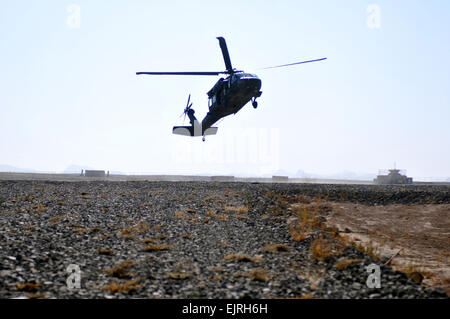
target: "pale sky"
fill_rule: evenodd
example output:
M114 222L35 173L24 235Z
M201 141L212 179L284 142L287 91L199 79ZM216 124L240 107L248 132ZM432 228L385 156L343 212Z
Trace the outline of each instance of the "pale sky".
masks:
M132 173L183 174L268 174L281 170L294 174L300 170L316 174L331 174L346 171L377 174L378 170L392 167L395 163L413 177L450 177L450 40L450 1L297 1L55 1L37 1L2 1L0 8L0 164L46 171L62 171L71 164ZM258 74L262 81L262 93L255 111L249 102L238 114L227 117L218 124L218 135L202 139L172 135L172 126L183 124L182 114L189 92L199 121L207 112L207 92L219 78L202 76L136 76L135 71L221 71L225 68L217 36L226 38L233 67ZM264 67L324 57L328 60L278 69L257 70Z

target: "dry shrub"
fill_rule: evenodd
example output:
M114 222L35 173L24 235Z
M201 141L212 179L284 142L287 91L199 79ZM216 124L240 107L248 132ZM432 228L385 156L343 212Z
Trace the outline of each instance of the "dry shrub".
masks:
M170 250L171 248L171 246L164 244L149 244L151 245L147 245L141 250L147 252L157 251Z
M285 252L289 251L289 246L282 244L274 244L270 245L266 245L263 249L264 252L276 253L277 252Z
M261 261L262 257L261 255L258 255L254 257L248 256L250 255L240 254L232 254L225 256L225 259L229 261L238 262L256 262Z
M103 255L114 255L114 252L112 250L106 249L98 249L98 254Z
M317 238L312 242L310 250L314 258L321 261L324 261L328 259L333 256L335 252L334 252L332 243L331 242L323 238Z
M74 232L81 234L87 231L87 229L83 228L77 228L73 230L75 231Z
M108 291L112 293L117 293L115 292L122 293L128 293L131 291L139 289L142 285L137 285L137 279L133 279L135 280L126 281L125 283L121 284L112 283L109 285L103 288L103 289Z
M269 208L269 212L273 215L279 215L284 211L282 207L278 206L274 206Z
M180 219L184 219L184 213L180 211L175 211L175 218Z
M292 238L297 242L299 242L309 237L312 233L312 228L310 225L294 224L290 224L289 227L289 232Z
M184 234L183 233L182 238L187 239L192 239L194 236L191 234Z
M304 204L310 204L311 202L311 198L304 195L297 195L295 198L295 202L301 203Z
M144 241L143 242L148 244L151 243L155 243L155 239L147 238L142 240Z
M209 280L213 281L218 282L221 280L222 280L223 276L224 275L217 275L209 277Z
M121 235L121 236L123 239L136 240L138 239L136 235L130 234L124 234L126 235Z
M293 239L298 242L303 240L309 237L312 233L314 228L320 226L321 222L317 214L314 210L308 209L306 207L296 206L292 206L297 218L295 222L290 223L289 227L289 231Z
M426 271L422 268L416 265L410 265L405 268L401 267L398 268L398 270L404 273L417 284L421 284L423 279L426 277L431 277L434 275L433 274Z
M144 221L140 221L139 223L133 226L128 227L121 231L120 232L120 236L129 235L133 233L141 234L145 234L149 229L149 225Z
M122 278L126 278L131 276L131 275L128 271L134 263L134 261L130 260L129 261L125 261L120 264L115 266L111 269L106 270L105 272L109 275L113 277Z
M187 219L193 222L193 223L197 223L200 219L197 215L196 217L188 217Z
M355 259L341 258L334 265L337 269L342 270L346 268L350 265L354 263L357 263L362 261L362 259Z
M22 228L23 230L28 231L35 231L36 229L36 227L35 226L23 225Z
M304 206L303 207L299 206L294 206L294 211L298 220L298 222L302 224L306 224L314 226L318 226L319 223L317 215L317 211L313 208L308 208Z
M184 279L191 278L192 276L192 274L188 273L175 272L171 272L167 274L167 277L173 279Z
M370 256L374 261L378 261L379 259L379 253L377 247L371 242L366 243L364 244L360 243L356 244L355 242L352 242L352 245L355 246L356 249Z
M214 211L208 211L207 210L206 215L211 216L217 215L216 214L216 212Z
M235 218L242 219L249 219L249 217L244 215L234 215Z
M82 226L78 223L72 223L67 226L71 227L78 227Z
M224 213L223 213L219 216L217 216L218 219L223 220L227 220L228 219L228 215L227 215Z
M243 274L239 274L238 276L242 276L247 277L253 280L267 282L269 279L269 274L267 270L261 268L257 268Z
M37 213L44 211L46 209L45 205L41 204L36 205L38 206L33 206L34 211L32 212L36 214Z
M232 212L243 213L247 213L248 211L248 207L242 206L237 207L235 206L226 206L225 208L225 212L228 213Z
M15 285L17 289L17 290L21 291L32 292L36 292L41 285L37 283L30 283L26 282L28 283L18 284L16 283Z
M236 211L241 214L243 213L247 213L248 211L248 207L242 206L238 206L240 207L237 207Z

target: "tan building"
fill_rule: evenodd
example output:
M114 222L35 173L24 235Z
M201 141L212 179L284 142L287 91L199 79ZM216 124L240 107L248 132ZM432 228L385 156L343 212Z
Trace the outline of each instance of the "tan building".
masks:
M408 177L405 175L400 174L400 170L396 169L389 169L389 174L385 175L378 175L373 181L377 184L412 184L412 178Z
M86 170L85 169L84 176L89 177L106 177L106 174L104 170Z

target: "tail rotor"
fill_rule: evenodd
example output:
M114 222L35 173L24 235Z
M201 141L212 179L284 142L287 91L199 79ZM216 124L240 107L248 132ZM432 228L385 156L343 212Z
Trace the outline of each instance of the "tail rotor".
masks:
M184 115L183 120L184 123L186 116L187 115L192 112L192 113L196 112L192 109L191 110L192 104L191 102L190 104L190 97L191 95L189 94L187 102L186 107L183 112L180 116L180 117Z

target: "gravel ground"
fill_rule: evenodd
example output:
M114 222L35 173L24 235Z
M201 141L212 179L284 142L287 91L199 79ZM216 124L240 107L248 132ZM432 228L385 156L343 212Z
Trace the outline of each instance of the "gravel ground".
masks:
M312 255L311 244L320 237L333 244L337 241L318 228L311 231L305 239L296 241L290 232L293 215L290 204L310 198L377 205L415 203L419 204L450 203L450 186L380 186L358 185L227 183L204 182L102 182L0 181L0 298L294 298L301 297L324 298L448 298L443 289L422 287L402 273L397 272L350 246L346 246L337 253L322 259ZM381 266L381 288L367 288L366 281L369 275L366 268L371 262ZM80 288L70 289L66 281L71 276L67 269L70 264L78 265L81 271ZM356 261L341 269L336 268L336 261L344 259Z

